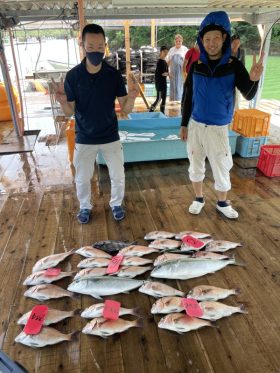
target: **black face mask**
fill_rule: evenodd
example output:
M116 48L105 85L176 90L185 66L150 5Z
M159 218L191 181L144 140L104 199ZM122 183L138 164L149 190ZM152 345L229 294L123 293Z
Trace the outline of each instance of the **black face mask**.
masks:
M97 66L102 62L104 55L104 53L102 52L86 52L86 56L88 60L89 60L92 65Z

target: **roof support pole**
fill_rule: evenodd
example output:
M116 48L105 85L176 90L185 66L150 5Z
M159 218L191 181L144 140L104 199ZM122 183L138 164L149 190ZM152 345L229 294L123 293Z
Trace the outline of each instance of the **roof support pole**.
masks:
M269 53L271 39L272 29L272 23L268 23L264 25L256 25L258 26L258 30L261 38L261 46L260 51L262 51L263 49L264 55L264 59L263 63L264 67L263 73L260 79L257 93L253 100L250 103L250 107L257 108L259 105L261 97L264 81L267 64L268 57ZM265 40L265 44L263 46L263 44Z
M151 19L151 46L154 47L155 47L156 34L155 19Z
M21 125L19 116L17 111L16 102L13 90L8 68L7 61L5 56L4 49L1 32L0 33L0 64L4 81L5 86L8 100L12 116L14 126L16 133L18 137L22 137L23 135L23 129Z
M131 66L130 47L130 21L126 20L124 22L125 40L126 59L126 73L127 83L128 81L129 75L131 71Z
M85 25L84 11L83 4L83 0L78 0L78 7L79 25L79 30L80 28L79 35L80 33L79 42L80 50L79 48L80 57L81 62L85 56L84 50L82 46L82 32Z

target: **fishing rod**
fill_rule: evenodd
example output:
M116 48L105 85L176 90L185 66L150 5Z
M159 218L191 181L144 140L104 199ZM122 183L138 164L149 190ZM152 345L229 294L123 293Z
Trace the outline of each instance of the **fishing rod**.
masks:
M270 32L274 26L280 19L280 17L278 18L277 18L271 26L266 34L266 35L261 47L261 52L260 54L263 52L267 38Z

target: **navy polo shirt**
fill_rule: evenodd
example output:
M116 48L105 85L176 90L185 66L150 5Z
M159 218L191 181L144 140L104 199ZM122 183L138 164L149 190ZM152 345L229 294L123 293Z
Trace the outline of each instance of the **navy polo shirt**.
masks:
M116 97L122 97L127 95L125 84L120 72L102 60L102 66L99 72L92 74L87 71L84 59L80 64L71 69L66 75L64 87L68 102L75 102L75 121L76 143L83 144L104 144L119 140L118 125L117 117L115 111L115 101Z

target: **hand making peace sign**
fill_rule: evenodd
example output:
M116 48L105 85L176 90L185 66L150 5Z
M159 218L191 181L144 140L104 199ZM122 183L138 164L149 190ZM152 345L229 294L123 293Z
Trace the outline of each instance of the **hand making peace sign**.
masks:
M52 82L52 84L56 99L60 104L64 104L67 102L67 98L64 89L64 84L62 76L60 82L55 82L53 78L51 78Z
M253 55L253 63L250 72L250 80L253 81L258 81L260 78L262 74L263 70L263 66L264 52L261 52L261 55L257 63L256 60L256 55Z

